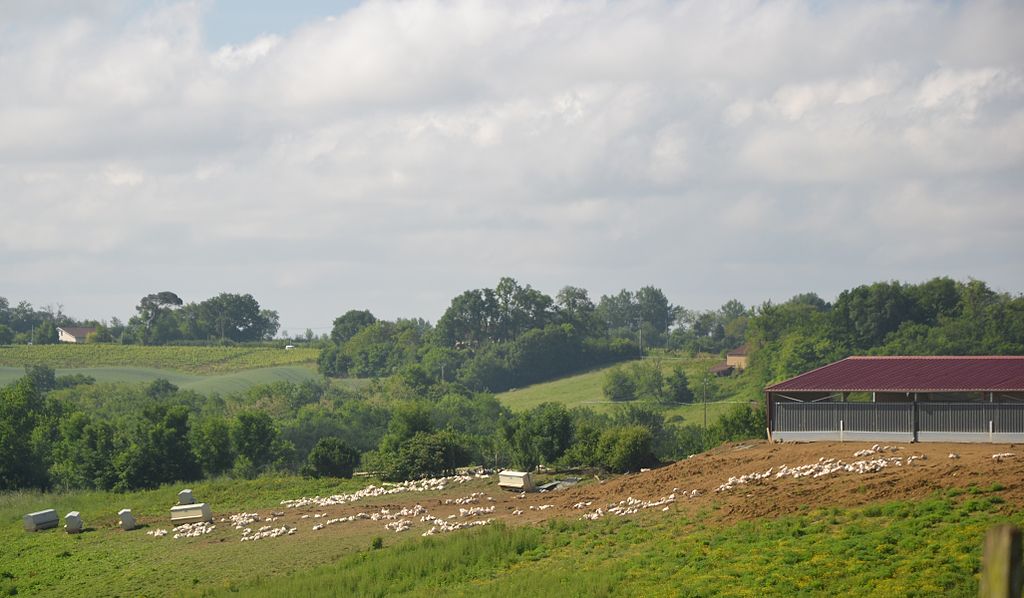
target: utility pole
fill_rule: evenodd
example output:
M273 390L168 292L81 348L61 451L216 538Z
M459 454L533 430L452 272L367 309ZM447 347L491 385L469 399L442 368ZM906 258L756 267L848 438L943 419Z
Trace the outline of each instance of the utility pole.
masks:
M637 322L639 341L638 340L640 358L643 359L642 331L642 326L643 320L638 318Z

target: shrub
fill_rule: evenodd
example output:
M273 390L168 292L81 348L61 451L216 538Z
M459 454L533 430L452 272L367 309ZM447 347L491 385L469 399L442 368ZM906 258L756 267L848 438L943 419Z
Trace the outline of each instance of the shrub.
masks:
M613 367L606 373L602 389L604 395L608 400L615 401L630 401L636 399L636 388L631 376L626 371L619 367Z
M641 426L634 425L610 428L604 431L599 439L597 452L602 466L612 472L622 472L637 471L643 467L655 464L656 460L652 453L652 434L648 429Z
M709 431L710 438L716 443L745 440L760 437L764 434L765 420L763 409L755 409L747 404L735 405L719 418Z
M453 474L456 468L469 464L469 453L464 440L460 435L449 430L431 433L418 432L402 444L396 451L382 451L374 456L375 465L380 471L381 478L387 481L399 481L439 475Z
M355 468L359 462L359 453L337 437L326 437L320 439L308 455L306 466L302 470L303 475L317 478L324 477L351 478Z

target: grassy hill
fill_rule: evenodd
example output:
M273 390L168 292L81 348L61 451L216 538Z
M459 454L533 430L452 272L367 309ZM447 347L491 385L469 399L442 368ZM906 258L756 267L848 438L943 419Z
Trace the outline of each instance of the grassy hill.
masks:
M853 461L867 443L824 443L777 445L757 442L730 446L650 472L584 483L566 490L522 496L497 490L493 477L421 492L369 496L350 504L283 508L280 500L352 492L371 480L307 480L296 477L206 481L190 485L198 499L211 503L217 523L211 534L193 538L152 537L145 532L169 528L167 517L179 485L135 493L0 494L0 593L51 596L101 595L516 596L556 593L566 596L795 596L976 596L977 571L984 530L999 522L1024 523L1024 460L993 460L990 455L1008 450L1009 445L911 445L871 457L901 458L902 465L864 473L838 472L823 477L771 478L724 492L715 488L731 477L775 467L818 463L820 457ZM337 520L359 513L393 513L418 505L446 521L496 520L490 526L421 538L432 523L409 514L410 531L385 530L386 519ZM21 530L21 514L44 508L81 511L88 531L74 537L55 529L30 534ZM280 519L251 524L296 527L296 534L242 543L242 532L220 518L242 511ZM580 516L631 497L649 501L672 493L676 500L619 517L609 512L594 522ZM127 506L147 528L127 533L116 528L116 510ZM493 513L477 516L459 514L467 507L494 507ZM318 531L316 524L334 521Z
M613 367L629 367L639 361L631 361L623 364L597 369L583 373L498 394L497 398L513 411L525 411L545 402L558 402L570 407L585 406L599 412L608 412L623 404L606 400L601 389L607 371ZM667 374L674 365L681 364L686 373L696 402L692 404L681 404L667 407L664 412L666 419L688 423L703 423L705 405L700 401L704 395L703 379L709 367L722 360L714 357L674 358L654 358L660 363L663 373ZM728 409L731 402L746 400L742 394L742 380L736 377L721 378L709 376L707 411L709 423Z
M309 348L299 348L288 350L265 347L208 347L150 346L103 344L58 344L54 345L24 345L0 346L0 367L22 368L27 365L45 364L58 369L83 368L148 368L198 374L228 373L252 369L315 364L320 351Z
M61 368L56 370L57 376L76 374L91 376L99 382L147 383L159 378L166 379L180 388L206 394L215 393L228 394L245 390L255 385L283 381L298 383L307 380L320 378L315 369L307 366L277 366L222 374L198 375L154 368L108 367L84 368ZM24 375L24 368L0 367L0 386L10 383Z
M319 378L315 365L319 350L304 348L288 350L263 347L177 347L97 344L93 345L31 345L0 346L0 385L8 384L24 375L26 365L44 364L54 368L58 375L83 374L102 382L149 382L158 378L166 379L180 388L205 394L214 393L227 394L245 390L255 385L281 381L298 382Z

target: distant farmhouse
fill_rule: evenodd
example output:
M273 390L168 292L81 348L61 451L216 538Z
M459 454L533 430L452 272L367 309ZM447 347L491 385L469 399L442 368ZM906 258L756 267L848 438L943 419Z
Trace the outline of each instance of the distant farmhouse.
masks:
M746 369L748 362L748 344L744 344L728 352L726 358L726 364L733 367L738 371Z
M96 327L68 327L66 328L58 327L58 341L66 343L85 343L88 335L96 331Z
M730 375L735 372L739 372L746 369L748 361L748 345L744 344L727 352L725 361L717 364L709 368L709 372L714 375L722 377Z
M768 425L773 440L830 440L984 442L1024 442L1024 356L855 356L827 365L765 388Z

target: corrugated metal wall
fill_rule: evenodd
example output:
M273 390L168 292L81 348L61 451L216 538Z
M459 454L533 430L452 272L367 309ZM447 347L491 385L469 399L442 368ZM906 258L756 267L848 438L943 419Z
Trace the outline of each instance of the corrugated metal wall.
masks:
M919 430L933 432L989 433L991 421L991 431L997 433L1024 433L1024 405L1014 404L998 404L958 403L938 404L918 403L919 417Z
M854 431L913 432L913 404L847 403L788 403L778 402L775 408L775 430L780 431L808 432L839 431L841 421L843 430Z
M878 434L878 438L887 438L895 434L908 434L922 440L1005 441L1014 442L1024 440L1024 404L962 403L844 403L840 402L796 403L779 401L775 403L773 430L782 439L808 439L845 438L841 433L848 433L850 438L869 438L871 434Z

